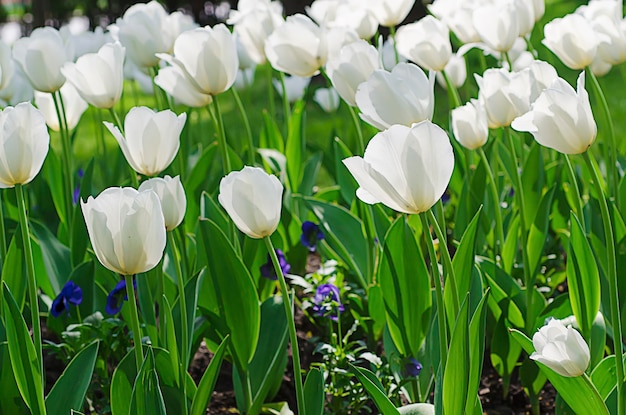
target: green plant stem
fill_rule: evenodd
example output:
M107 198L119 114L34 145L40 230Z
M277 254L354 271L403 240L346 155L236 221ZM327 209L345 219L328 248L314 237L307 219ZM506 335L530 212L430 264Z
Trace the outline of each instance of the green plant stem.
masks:
M438 263L433 241L430 233L427 216L425 213L419 214L422 224L422 231L424 236L431 261L431 272L435 287L435 299L437 307L438 328L439 334L440 359L442 372L445 368L447 361L448 340L443 288L437 263Z
M285 127L284 136L286 140L289 134L289 123L291 116L291 110L287 92L285 80L285 76L283 72L279 72L280 81L282 90L283 113L284 119L284 129Z
M509 68L509 71L511 71L513 70L512 65L512 61L511 63L510 57L508 53L509 52L505 52L504 54L503 52L504 57L504 61L508 64Z
M59 91L52 94L60 130L62 153L62 161L64 169L63 179L65 187L64 196L66 215L65 221L69 222L72 209L73 181L73 162L72 157L71 142L69 137L69 133L64 122L65 118L61 104L61 95Z
M133 283L133 275L125 275L124 278L125 278L128 301L131 309L131 323L133 336L137 374L140 370L144 359L142 347L142 335L140 327L139 319L136 301L135 291Z
M604 232L606 248L606 262L607 278L609 285L611 320L613 328L613 337L615 352L615 359L617 382L618 415L624 415L626 412L624 405L624 365L622 356L624 352L622 337L622 327L620 311L618 284L618 278L616 266L616 252L614 235L612 222L607 201L597 169L594 163L593 156L589 150L582 154L597 191L600 207Z
M496 226L495 232L496 236L496 241L494 245L494 255L496 259L500 253L505 241L503 227L502 217L500 207L500 199L493 171L489 163L483 148L481 147L477 150L488 174L490 184L489 188L494 206L494 210Z
M167 232L168 240L173 256L177 278L179 294L179 302L181 313L181 320L182 344L180 370L183 393L183 414L187 414L186 374L189 357L188 321L185 288L185 280L182 271L180 253L172 230Z
M504 138L508 145L514 165L514 169L516 173L513 178L514 182L514 190L520 217L521 237L523 264L524 277L526 288L526 301L527 305L526 326L526 331L529 335L533 327L533 315L532 311L533 307L534 279L531 273L526 246L528 237L528 230L525 213L525 201L520 169L518 167L518 159L512 137L509 133L508 128L504 127Z
M165 91L158 86L155 82L155 79L158 74L159 69L157 66L150 68L150 72L152 80L152 84L155 98L157 105L158 110L163 110L168 108L172 108L172 103L170 102L170 98Z
M583 208L582 200L578 186L578 183L576 177L570 158L567 154L563 154L564 160L565 158L570 184L574 191L574 197L577 202L575 207L578 218L584 230L586 229Z
M397 49L396 42L396 29L393 25L389 27L389 33L392 40L393 38L393 46L394 52L395 62L397 65L400 61L400 57Z
M269 236L263 238L272 261L280 286L283 297L283 304L288 324L289 333L292 352L292 359L296 391L298 414L305 414L304 399L304 394L298 343L293 312L289 295L288 287L272 242Z
M456 282L455 274L449 251L447 246L446 239L436 218L431 209L426 212L426 214L431 224L439 241L439 250L442 257L444 268L444 274L446 275L445 282L451 285L452 293L454 318L459 312L460 308L458 296L458 286Z
M605 96L597 78L589 68L586 72L589 74L594 90L599 101L604 116L607 122L608 134L607 140L604 144L605 154L607 165L608 192L609 198L614 198L619 207L619 190L618 192L619 178L617 164L617 147L615 139L615 133L613 121L610 112L609 106Z
M451 103L451 109L453 109L461 106L461 100L457 89L452 83L448 75L444 69L441 73L444 79L448 93Z
M276 120L275 97L273 82L273 69L271 65L267 62L266 67L268 89L269 109L269 113L272 120Z
M33 256L30 238L30 232L23 188L20 183L15 185L19 216L20 228L21 232L27 273L27 282L33 330L33 339L37 360L37 365L42 376L42 384L45 384L45 373L43 369L42 344L41 337L41 329L39 317L39 309L37 287Z
M7 251L6 234L4 218L4 212L2 198L3 191L0 188L0 274L6 257ZM0 281L2 280L1 275L0 276Z
M238 92L235 87L230 87L237 106L243 119L244 127L246 131L246 135L248 143L248 164L253 167L255 163L255 156L256 152L252 133L250 125L249 119L246 112Z
M212 101L214 109L214 121L216 126L218 138L219 147L222 154L222 159L224 171L225 175L231 172L231 166L225 132L223 120L218 100L218 96L214 96Z
M362 127L357 112L356 108L351 106L348 104L349 111L354 125L357 136L357 154L363 154L365 149L365 142Z

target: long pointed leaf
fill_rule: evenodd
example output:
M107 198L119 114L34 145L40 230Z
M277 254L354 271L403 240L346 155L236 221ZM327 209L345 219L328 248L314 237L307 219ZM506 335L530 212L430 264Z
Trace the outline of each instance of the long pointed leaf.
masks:
M206 414L206 410L218 376L222 361L230 339L230 337L226 336L216 351L205 372L201 380L193 399L191 410L191 415L202 415Z

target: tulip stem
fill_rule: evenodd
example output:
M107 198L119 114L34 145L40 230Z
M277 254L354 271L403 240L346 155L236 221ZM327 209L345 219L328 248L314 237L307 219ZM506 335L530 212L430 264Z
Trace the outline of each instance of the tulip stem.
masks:
M609 283L610 306L611 312L611 321L613 328L613 336L617 382L617 391L618 409L617 414L622 415L625 413L624 406L624 370L623 355L624 351L622 337L622 327L620 315L620 309L618 289L618 279L616 267L616 250L612 222L605 193L592 155L590 151L587 151L582 154L597 191L600 207L603 225L606 248L606 261L607 279Z
M509 150L514 164L514 169L516 173L513 176L515 196L519 211L521 232L521 237L524 279L526 288L527 317L525 330L529 334L533 328L534 320L533 308L534 280L530 266L526 247L528 236L528 231L525 213L525 201L520 169L518 166L518 159L513 140L508 128L505 127L503 131L504 137L509 146Z
M582 201L575 173L569 156L567 154L563 154L566 164L569 177L570 184L574 191L574 198L577 202L575 207L577 215L581 224L582 224L583 230L586 229Z
M396 29L394 25L393 25L389 27L389 32L390 36L393 41L393 47L395 60L396 66L400 61L400 57L397 49L396 42Z
M279 75L282 91L283 111L285 127L285 141L289 135L289 126L291 115L291 110L288 98L288 95L285 80L285 76L283 72L279 72Z
M41 330L39 316L39 309L36 279L33 256L30 238L30 232L23 188L20 183L15 185L19 215L19 220L27 272L27 282L33 330L33 339L37 360L37 366L42 377L41 382L45 385L45 374L43 368L42 346L41 337Z
M365 147L365 142L363 132L356 108L348 104L349 111L351 115L355 128L357 136L358 141L357 142L357 152L359 155L364 153Z
M130 303L131 311L131 324L132 328L134 345L137 374L140 372L144 357L142 347L142 333L141 333L139 320L134 287L132 275L124 275L125 279L128 301Z
M251 129L249 119L246 112L238 92L237 92L236 88L232 87L231 90L237 106L241 114L246 132L247 139L248 143L248 162L250 166L254 166L255 162L255 156L256 152Z
M65 210L66 221L69 225L72 208L73 182L72 153L70 140L64 113L62 106L62 101L60 92L59 91L52 93L52 96L56 112L59 125L62 151L62 160L64 168L63 180L66 188L64 192Z
M217 96L213 96L214 115L214 121L216 126L218 138L219 146L221 150L222 154L222 159L224 171L225 175L231 172L231 165L229 156L229 152L227 144L226 137L223 120L219 105Z
M495 231L496 235L496 241L494 244L494 258L498 258L500 251L504 245L505 238L504 237L502 217L500 207L500 198L493 171L489 163L483 148L479 147L478 152L489 177L490 187L490 191L494 208L496 227Z
M439 250L442 257L444 268L444 274L446 275L445 282L451 284L454 318L458 315L460 308L458 294L458 286L457 286L455 274L445 237L437 219L430 208L426 213L426 214L432 226L439 241Z
M273 121L276 117L275 102L275 98L273 82L273 67L268 63L266 64L267 72L268 93L269 101L269 113Z
M6 256L7 252L6 239L5 228L4 217L2 197L2 190L0 190L0 282L1 280L1 272Z
M461 100L457 89L451 81L448 75L445 70L442 70L441 73L444 79L447 88L451 103L451 109L453 109L461 106Z
M609 108L608 103L597 78L594 74L592 70L588 69L587 72L589 73L596 96L600 102L603 113L607 123L608 135L607 140L604 144L606 160L608 164L607 171L607 175L609 187L609 196L614 198L619 207L619 193L618 188L619 176L617 166L617 150L614 127Z
M182 345L180 368L183 396L183 414L187 414L186 374L187 370L189 350L188 327L188 321L185 288L185 282L181 267L181 260L180 255L173 232L168 230L167 234L168 240L173 256L177 277L179 296L180 315L181 319Z
M435 296L437 311L439 337L440 357L441 371L444 371L447 361L448 340L444 296L442 283L437 263L437 258L432 237L431 236L426 214L419 214L422 222L423 233L431 261L431 270L432 276L435 286Z
M292 354L293 369L295 382L297 402L298 414L305 414L304 399L304 394L298 343L293 312L289 295L288 287L281 267L272 242L269 236L263 238L272 261L280 286L283 297L283 305L287 320L289 332Z

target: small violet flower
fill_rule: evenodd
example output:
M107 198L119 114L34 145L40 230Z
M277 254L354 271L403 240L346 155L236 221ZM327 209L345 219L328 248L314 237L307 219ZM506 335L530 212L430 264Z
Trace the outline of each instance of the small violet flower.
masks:
M260 267L261 276L267 278L271 280L277 280L277 275L274 268L270 255L268 254L267 258L267 262ZM287 274L291 269L291 265L288 263L284 254L279 248L275 250L283 274Z
M411 377L415 377L419 376L423 367L422 365L417 359L413 358L409 358L405 364L405 368L407 375Z
M313 301L314 304L313 309L316 315L328 317L335 321L338 319L338 314L344 312L345 308L340 299L340 293L338 287L332 284L322 284L317 289Z
M82 289L72 281L70 279L64 286L59 294L54 300L51 306L50 312L52 316L59 317L63 311L66 311L67 315L70 316L70 305L77 306L82 303L83 296L82 295Z
M109 315L113 315L117 314L121 311L124 301L127 301L128 299L125 279L123 279L116 284L116 285L109 293L107 297L106 305L105 310ZM136 280L133 279L133 285L136 289Z
M75 186L73 193L73 205L77 204L80 197L80 183L79 184ZM77 174L79 181L79 183L84 176L84 172L82 168L78 168Z
M324 234L318 225L314 223L309 221L302 222L302 233L300 239L302 245L306 247L310 252L315 252L316 248L317 242L324 239Z

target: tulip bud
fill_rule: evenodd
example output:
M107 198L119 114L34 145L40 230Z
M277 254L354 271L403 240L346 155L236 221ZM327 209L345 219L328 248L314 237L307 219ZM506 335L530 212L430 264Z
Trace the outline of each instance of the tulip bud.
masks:
M582 69L591 64L595 57L600 39L591 26L590 22L582 16L577 14L569 14L562 18L555 19L544 26L544 38L542 43L556 55L568 67L575 70Z
M180 136L186 120L186 114L184 113L178 116L170 110L155 112L146 107L134 107L127 113L124 123L125 136L121 133L119 129L111 123L103 122L117 140L127 161L136 172L148 176L155 176L169 166L175 157L180 145Z
M442 71L446 66L452 55L452 51L449 34L449 29L444 23L432 16L426 16L417 22L400 27L396 35L397 48L399 53L426 69L436 71Z
M212 27L199 28L182 33L176 40L174 44L174 56L158 54L159 57L180 68L190 82L201 94L216 95L226 91L231 87L235 80L239 65L236 42L233 36L223 23Z
M445 67L443 71L448 77L452 85L456 88L460 88L465 82L467 78L467 69L465 60L463 56L458 54L453 54ZM436 76L437 83L444 89L447 90L447 86L443 74L437 71Z
M18 184L26 184L32 181L39 172L48 153L50 139L43 115L29 103L22 103L14 107L8 107L0 112L0 188L11 188Z
M272 234L278 226L280 219L282 203L283 186L276 176L267 174L262 168L246 166L240 171L235 171L230 173L221 180L218 200L229 215L239 230L252 238L259 239Z
M119 101L122 93L124 77L123 68L125 50L119 42L108 43L101 47L97 53L82 55L75 63L67 62L61 69L62 74L75 86L78 92L85 101L97 108L110 109Z
M513 121L512 126L515 130L530 132L539 144L556 150L565 154L579 154L585 152L594 141L597 133L597 128L592 112L588 94L584 84L584 71L578 76L577 92L563 79L557 78L549 88L545 89L533 104L531 110Z
M434 107L434 87L435 76L427 77L423 70L414 64L400 63L389 72L378 70L374 71L368 80L360 84L355 95L356 102L361 112L361 118L368 123L381 130L387 129L395 124L407 126L432 118Z
M71 83L67 82L61 87L59 91L64 104L65 115L67 122L67 126L69 130L73 130L77 125L85 111L88 109L88 104L79 94L76 89ZM54 103L53 97L50 93L46 93L35 91L34 96L35 104L42 113L49 128L54 131L60 131L59 120Z
M484 145L487 141L489 132L486 112L484 106L477 100L473 99L463 106L453 109L451 114L452 120L452 129L456 140L466 148L470 150L474 150Z
M363 158L357 156L344 159L343 162L360 186L356 193L357 197L367 204L381 203L394 210L405 213L415 214L427 211L440 199L449 183L454 167L454 159L453 150L447 135L441 128L429 121L424 121L411 127L395 125L386 130L375 135L368 144Z
M590 360L590 351L588 346L580 333L571 327L571 325L565 326L560 320L552 319L536 333L534 335L532 340L535 351L531 354L530 358L539 362L563 376L568 377L574 377L582 375L588 367Z
M166 242L166 233L164 218L158 196L152 191L139 192L132 188L108 188L95 198L90 196L86 202L81 201L81 206L90 239L95 253L101 264L111 271L124 275L132 275L148 271L156 266L162 258Z
M22 38L16 41L13 48L13 57L19 64L34 88L42 92L54 92L60 89L65 82L65 78L61 72L61 67L67 62L73 60L73 53L66 49L64 41L58 31L50 27L36 28L32 33L30 37Z
M179 175L173 178L166 175L165 178L153 178L141 183L138 190L141 192L151 190L155 192L159 198L164 216L166 229L170 231L176 228L182 221L184 217L186 209L186 196Z

